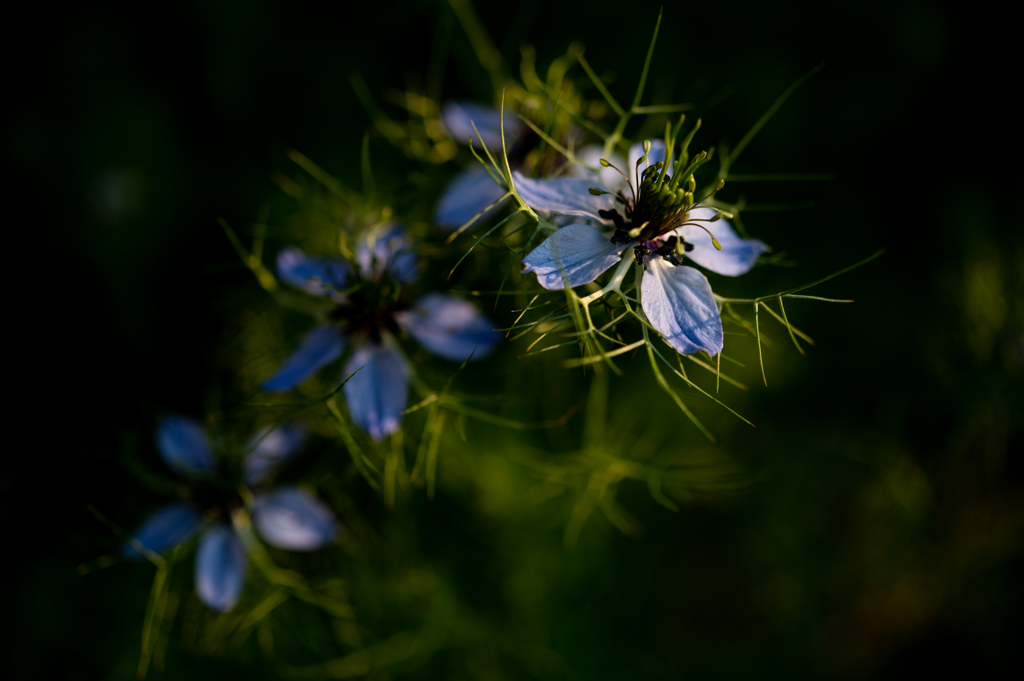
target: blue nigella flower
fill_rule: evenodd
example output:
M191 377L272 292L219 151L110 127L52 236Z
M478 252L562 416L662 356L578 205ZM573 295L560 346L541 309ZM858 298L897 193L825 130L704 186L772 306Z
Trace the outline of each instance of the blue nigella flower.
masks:
M455 361L464 361L472 352L475 360L489 353L500 337L489 320L473 304L448 294L430 293L409 304L404 297L404 285L417 279L417 261L405 229L396 225L388 225L372 230L358 240L354 267L344 260L312 257L293 247L279 253L277 268L281 279L312 294L329 297L338 304L331 313L307 335L275 374L262 383L262 388L276 393L290 390L342 355L348 343L354 348L344 368L344 375L356 374L344 385L344 396L353 420L377 441L398 430L402 413L408 404L409 364L394 337L404 331L435 355Z
M641 174L643 146L637 143L630 150L626 171L636 173L638 190L615 169L615 162L596 177L566 177L544 180L528 178L517 172L512 173L519 196L535 210L579 217L615 229L608 234L589 224L572 224L562 227L524 258L524 273L535 273L541 286L552 291L587 284L620 261L627 248L644 271L640 285L642 309L653 327L680 353L689 354L705 351L714 356L722 350L724 338L720 314L707 278L698 270L682 264L687 259L715 273L734 277L748 271L767 248L761 241L741 238L716 209L693 202L693 184L691 175L686 186L670 187L671 178L661 171L665 164L665 144L653 141ZM580 156L585 159L588 154L582 149Z
M504 194L506 190L495 182L481 164L474 164L458 174L448 185L435 208L435 223L442 228L453 229L461 226ZM461 101L449 101L442 107L441 116L444 126L455 141L466 144L472 139L478 148L480 140L492 154L501 153L501 113L492 107ZM525 155L532 145L533 136L527 128L519 123L511 111L505 110L505 141L511 163Z
M199 538L195 559L196 590L201 600L212 609L223 612L234 607L244 586L248 568L247 555L241 539L230 520L231 513L244 505L242 497L230 483L217 477L217 466L210 440L201 424L187 417L173 416L164 419L158 426L156 441L158 450L167 465L193 483L195 496L206 501L208 506L202 514L193 503L175 502L153 512L133 534L133 539L151 552L162 554L187 541L209 523ZM300 425L287 425L259 433L250 440L244 462L243 482L252 492L247 508L257 532L269 544L289 550L314 550L336 538L338 527L333 513L310 493L298 487L286 486L263 490L261 486L283 462L299 450L305 442L305 432ZM142 558L133 541L122 548L125 555L136 560Z

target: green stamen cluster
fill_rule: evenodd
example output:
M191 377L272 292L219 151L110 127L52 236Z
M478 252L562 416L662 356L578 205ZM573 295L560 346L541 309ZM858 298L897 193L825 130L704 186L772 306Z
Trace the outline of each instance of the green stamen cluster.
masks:
M640 167L649 157L651 146L649 141L644 143L645 155L638 160L634 169L634 177L637 181L637 189L632 202L619 194L619 198L626 206L627 225L616 217L617 225L630 239L640 238L650 241L675 229L687 222L687 213L695 203L694 196L696 185L694 174L703 164L711 160L712 153L704 150L690 160L688 147L701 123L699 118L697 122L682 142L678 158L668 164L661 161L640 171ZM685 119L685 114L673 129L670 123L666 124L665 142L668 158L672 158L676 140ZM720 180L714 190L696 203L701 203L712 196L724 186L724 181ZM711 237L715 247L721 251L721 246L712 233L703 227ZM597 188L590 188L590 194L597 195L609 193ZM615 167L605 159L601 159L601 164L606 167ZM712 221L723 216L720 211Z
M637 201L631 217L634 224L650 223L643 231L651 238L664 234L685 221L685 213L694 203L694 193L697 189L694 174L703 164L711 160L712 154L704 150L690 160L688 148L701 123L699 119L681 143L678 157L669 163L661 162L649 167L643 172L638 191ZM672 159L679 133L685 120L684 114L673 129L672 123L666 123L665 144L667 158Z

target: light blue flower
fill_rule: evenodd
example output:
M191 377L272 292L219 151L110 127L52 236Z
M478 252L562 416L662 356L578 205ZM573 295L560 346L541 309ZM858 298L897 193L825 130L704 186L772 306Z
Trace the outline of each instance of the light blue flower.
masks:
M205 475L215 472L216 465L203 425L185 417L174 416L164 419L157 433L157 446L162 458L169 467L180 473L190 477Z
M202 516L196 509L186 503L173 503L162 507L149 516L133 535L133 539L147 549L157 554L162 554L189 540L202 524ZM143 556L130 544L126 544L122 550L125 555L134 559L139 559Z
M243 463L244 482L250 487L254 487L268 478L291 456L302 449L305 444L307 435L306 430L298 422L279 426L265 428L252 437L247 448L248 452Z
M282 250L278 257L278 276L287 283L315 295L343 296L338 291L346 288L349 277L349 269L346 263L341 263L325 258L310 258L297 248Z
M496 182L482 165L476 164L462 171L451 180L439 200L435 209L434 221L439 227L447 229L457 229L500 198L507 190ZM491 214L497 206L480 217L484 218Z
M286 549L304 551L317 549L336 535L337 525L333 513L310 493L298 487L278 487L268 493L256 495L251 510L254 524L261 536L272 545Z
M195 559L195 578L196 590L201 600L214 610L224 612L232 609L237 602L244 587L247 574L248 562L244 547L234 527L227 521L217 520L200 536Z
M356 263L363 280L380 281L387 273L400 283L405 284L414 282L419 277L419 266L415 251L404 227L396 224L389 224L380 228L368 231L357 243L355 254Z
M189 503L175 502L158 509L145 520L121 550L127 557L137 560L142 558L137 545L157 554L163 554L188 541L203 528L204 516L212 518L199 538L195 559L196 594L212 609L223 612L233 608L241 594L248 570L247 555L242 541L230 520L231 512L244 504L241 495L225 492L225 481L208 481L217 472L211 444L201 424L186 417L174 416L163 419L157 430L157 447L162 457L172 468L189 476L198 488L199 496L218 500L203 514ZM255 491L249 511L258 534L269 544L288 550L312 550L324 546L337 536L338 527L333 513L313 495L297 487L285 486L265 491ZM296 423L262 431L249 440L242 479L249 488L265 481L285 461L299 450L305 442L305 430ZM201 479L179 462L196 460L206 461ZM187 452L186 442L194 449Z
M318 326L306 334L299 346L285 361L275 374L263 382L261 388L271 392L285 392L298 385L340 356L344 350L346 336L337 326Z
M450 136L456 141L463 144L469 144L471 139L479 148L481 140L492 152L501 148L502 141L501 128L502 115L499 110L489 106L461 100L450 100L443 105L441 111L441 120ZM511 144L519 135L522 127L512 112L505 112L505 132L506 144Z
M475 351L486 354L498 338L490 321L471 303L447 294L429 293L420 298L412 307L395 313L396 322L430 352L446 359L462 362Z
M461 172L448 184L435 209L435 223L442 228L453 229L460 227L507 192L505 188L496 183L482 166L475 164ZM449 101L442 106L441 114L442 122L452 138L461 144L469 144L471 139L475 147L481 148L480 140L492 154L499 154L502 148L500 111L491 107L464 101ZM511 111L505 110L505 138L506 146L511 162L526 154L526 127L522 126Z
M449 294L431 293L410 304L404 297L404 285L417 279L418 267L412 244L403 228L389 224L361 236L355 250L356 268L343 260L310 257L293 248L284 250L278 260L279 278L316 295L331 296L339 305L308 333L275 374L262 383L263 389L274 392L291 390L342 355L348 345L354 346L343 372L347 376L354 374L343 389L345 399L354 422L378 441L400 428L402 411L407 407L411 369L394 336L403 330L434 354L455 361L483 358L501 338L489 320L474 305ZM333 283L326 282L325 271L330 273ZM340 293L344 284L348 293Z
M659 182L659 170L665 162L665 145L654 141L644 162L643 145L633 145L623 172L631 176L629 181L620 176L614 184L608 171L586 177L566 177L544 180L530 179L515 171L514 180L518 194L535 210L580 217L615 229L609 234L590 224L574 223L556 231L524 259L524 273L535 273L541 286L553 291L588 284L620 261L627 247L643 270L640 286L642 308L651 324L671 346L684 355L705 351L714 356L722 350L724 338L720 313L708 281L700 271L682 264L687 259L717 274L736 276L747 272L768 247L758 240L741 238L716 209L693 202L692 187L669 188L668 179Z
M355 374L344 386L345 399L353 420L366 430L374 439L379 441L400 427L401 413L408 405L408 381L411 373L406 360L393 342L379 343L364 343L354 351L345 367L345 375Z

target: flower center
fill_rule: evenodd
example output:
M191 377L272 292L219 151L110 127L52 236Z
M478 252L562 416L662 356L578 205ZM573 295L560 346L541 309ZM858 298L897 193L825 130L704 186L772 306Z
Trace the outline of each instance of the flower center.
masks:
M191 500L201 509L217 509L225 516L229 517L232 511L243 506L243 501L238 491L238 479L229 475L225 477L218 477L213 479L197 481L191 489Z
M654 254L675 265L681 265L685 259L685 253L692 251L695 245L687 242L679 235L664 236L685 225L694 225L708 233L715 248L721 250L718 240L703 223L714 222L727 213L719 210L714 217L707 219L696 218L690 215L691 210L713 196L725 184L720 181L714 190L695 204L694 195L696 184L692 171L687 172L682 183L676 181L666 172L662 172L665 163L659 161L656 165L647 166L639 177L639 192L634 192L629 178L622 174L633 197L628 197L621 191L612 195L622 204L625 218L616 210L601 210L597 213L603 218L611 220L617 229L609 242L618 245L640 240L633 250L637 261L644 266ZM596 195L611 193L595 188L589 191ZM603 159L602 164L615 167Z
M368 282L363 286L350 293L347 302L338 306L330 313L330 317L342 330L346 335L362 333L375 342L381 342L381 331L388 331L394 334L399 334L399 328L393 314L411 307L403 298L401 284L387 276L379 285Z
M685 259L685 254L693 250L694 245L677 236L671 236L665 239L641 240L634 248L634 255L638 263L645 267L652 257L661 257L674 266L682 265Z

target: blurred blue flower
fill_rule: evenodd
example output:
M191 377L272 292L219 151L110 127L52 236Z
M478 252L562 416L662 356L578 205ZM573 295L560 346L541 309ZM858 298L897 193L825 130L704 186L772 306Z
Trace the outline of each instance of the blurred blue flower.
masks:
M708 281L700 271L682 265L686 258L710 271L733 277L747 272L768 247L758 240L741 238L716 209L693 202L692 188L668 189L668 179L659 182L660 161L665 166L665 143L654 141L646 158L641 143L632 146L624 172L632 173L639 189L612 167L586 177L530 179L515 171L514 179L519 196L535 210L579 217L615 228L610 235L589 224L576 223L560 228L524 259L524 273L535 273L541 286L552 291L587 284L620 261L627 248L632 248L634 259L643 269L641 284L641 305L652 326L680 353L689 354L705 351L714 356L722 350L724 338L720 313Z
M203 514L189 503L176 502L160 508L147 518L122 548L123 555L136 560L143 558L138 545L157 554L163 554L191 539L204 526L204 517L210 521L199 539L195 559L196 590L201 600L212 609L223 612L233 608L241 594L248 570L248 559L242 540L231 521L231 512L243 505L242 495L224 492L225 484L203 486L203 482L217 474L211 443L202 424L186 417L172 416L162 420L158 427L156 439L158 451L171 468L192 480L200 496L216 500ZM338 528L333 512L313 495L297 487L285 486L265 491L255 490L248 510L257 532L269 544L288 550L312 550L324 546L336 537ZM290 424L262 431L250 439L243 465L243 480L247 487L254 488L271 476L282 463L298 451L305 442L305 431L299 424ZM204 462L202 466L191 465L198 461Z
M482 166L475 164L456 175L444 191L435 209L435 223L442 228L453 229L460 227L506 192L505 188L496 183ZM441 114L442 122L452 138L462 144L473 144L480 149L481 141L492 154L500 153L502 147L501 132L501 114L497 109L479 104L461 101L449 101L442 106ZM505 111L505 140L510 159L524 155L527 129L519 123L511 112Z
M188 476L206 475L215 472L216 464L203 426L189 418L178 416L173 416L165 419L158 430L157 435L158 450L166 464L175 471Z
M345 375L355 374L344 386L343 393L354 422L378 441L397 430L408 402L409 366L394 337L403 330L432 353L450 360L478 359L489 353L500 337L489 320L474 305L449 294L431 293L410 304L403 300L404 286L418 277L418 266L411 242L403 228L389 224L361 236L355 251L355 267L343 260L311 257L294 248L283 250L278 258L279 278L315 295L331 297L338 305L325 320L311 330L273 376L262 382L263 390L282 392L292 389L340 356L350 342L354 349L344 368Z

